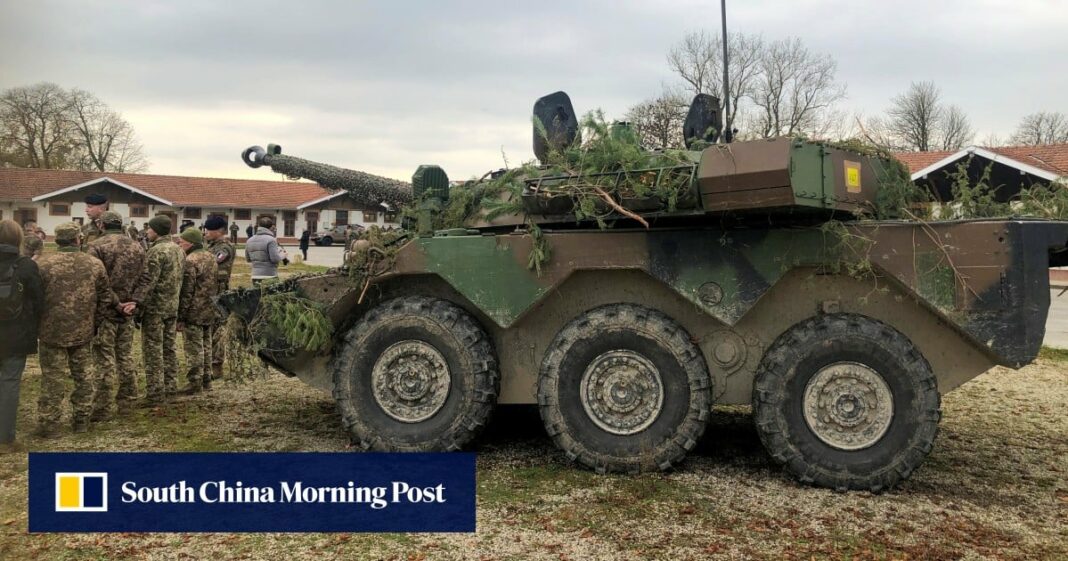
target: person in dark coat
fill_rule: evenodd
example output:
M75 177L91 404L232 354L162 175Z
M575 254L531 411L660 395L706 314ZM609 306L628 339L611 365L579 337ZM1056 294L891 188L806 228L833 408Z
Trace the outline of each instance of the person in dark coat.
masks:
M308 252L310 240L310 233L308 230L304 230L300 238L299 243L299 248L302 253L304 262L306 262L308 257Z
M246 229L246 239L251 238L254 234L254 229L252 224L249 224Z
M0 452L15 451L20 448L14 442L21 379L28 355L37 354L37 342L39 325L44 303L43 282L37 265L30 257L20 256L24 233L22 228L12 220L2 220L0 224L0 281L5 286L23 290L16 315L5 317L12 312L4 305L0 317ZM11 279L6 281L8 271L12 271ZM4 299L9 304L13 301Z

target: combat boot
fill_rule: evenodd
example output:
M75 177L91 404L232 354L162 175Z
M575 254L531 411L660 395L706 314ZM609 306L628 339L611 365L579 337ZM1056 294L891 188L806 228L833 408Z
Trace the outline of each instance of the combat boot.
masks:
M73 432L77 434L82 433L87 433L89 426L89 421L75 421L73 424Z
M223 378L223 364L213 364L211 368L212 372L211 373L211 379L218 380Z
M92 422L104 422L112 419L114 416L110 409L101 409L93 412L89 419Z
M202 384L202 388L204 392L211 391L212 387L212 377L213 376L209 375L204 377Z
M50 424L38 424L32 434L38 438L51 438L57 436L59 432L59 428L57 426Z
M201 393L202 387L200 383L190 381L189 385L179 393L182 395L193 395Z

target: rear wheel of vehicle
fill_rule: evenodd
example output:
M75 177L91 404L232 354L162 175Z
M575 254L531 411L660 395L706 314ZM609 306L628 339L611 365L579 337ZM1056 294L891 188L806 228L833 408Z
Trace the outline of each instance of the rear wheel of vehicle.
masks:
M615 304L594 309L573 320L555 337L542 363L538 389L539 409L547 432L570 459L598 472L637 472L669 469L683 459L694 447L706 429L711 403L711 384L704 358L685 330L673 320L660 312L632 304Z
M939 428L940 400L936 380L927 361L906 336L882 322L855 314L832 314L815 317L794 326L781 335L765 354L754 384L753 402L755 425L767 452L803 483L841 490L869 490L876 493L890 488L908 478L930 453Z
M319 244L319 245L324 246L331 246L333 242L333 240L331 237L327 236L320 239Z
M488 420L497 400L500 382L497 362L489 337L470 314L450 302L426 297L411 296L387 301L368 312L347 334L334 362L334 396L344 423L355 443L365 450L386 451L450 451L460 449L475 437Z

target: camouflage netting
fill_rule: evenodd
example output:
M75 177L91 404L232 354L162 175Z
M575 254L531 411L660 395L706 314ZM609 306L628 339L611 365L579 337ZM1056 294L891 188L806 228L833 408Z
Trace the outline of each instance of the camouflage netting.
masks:
M394 208L413 202L412 187L409 183L358 171L341 168L296 157L279 154L268 154L263 157L263 162L277 172L292 177L304 178L315 181L325 188L333 190L345 190L356 203L369 206L373 206L384 203Z

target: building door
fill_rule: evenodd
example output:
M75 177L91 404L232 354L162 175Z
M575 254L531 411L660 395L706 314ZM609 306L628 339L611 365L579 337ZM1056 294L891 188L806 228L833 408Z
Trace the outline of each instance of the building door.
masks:
M14 210L13 219L21 226L30 221L37 222L37 208L21 208Z
M296 211L283 211L283 236L291 238L295 236L295 231Z
M319 229L317 228L319 217L319 212L306 212L305 214L307 222L306 227L309 232L313 234Z

